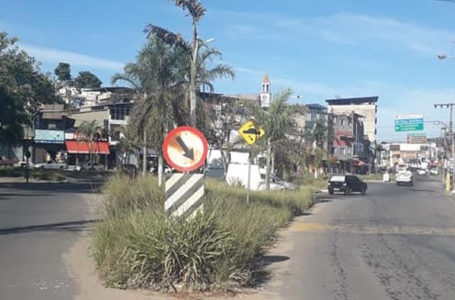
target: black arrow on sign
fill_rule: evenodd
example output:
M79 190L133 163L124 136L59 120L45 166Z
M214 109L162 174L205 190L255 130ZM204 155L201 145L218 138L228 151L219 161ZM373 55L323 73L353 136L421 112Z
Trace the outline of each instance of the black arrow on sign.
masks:
M191 151L180 136L177 136L176 140L177 142L180 146L184 152L183 155L191 160L195 159L194 158L194 150L192 147Z
M259 131L255 128L249 128L248 130L244 130L243 133L246 134L252 134L259 135Z

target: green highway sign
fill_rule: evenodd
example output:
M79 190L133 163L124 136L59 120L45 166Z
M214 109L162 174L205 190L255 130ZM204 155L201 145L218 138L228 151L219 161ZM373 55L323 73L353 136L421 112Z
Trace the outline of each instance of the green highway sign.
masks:
M401 118L397 116L397 119L395 119L395 130L396 132L415 131L423 131L424 129L424 120L422 115L422 117L412 118L407 118L401 117Z

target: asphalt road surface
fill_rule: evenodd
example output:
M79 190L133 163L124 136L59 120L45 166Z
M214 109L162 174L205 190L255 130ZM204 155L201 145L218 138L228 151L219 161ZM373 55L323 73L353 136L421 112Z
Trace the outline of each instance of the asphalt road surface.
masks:
M60 184L38 183L23 184L13 183L0 183L0 299L13 300L41 299L45 300L58 299L71 299L78 291L77 285L71 280L63 260L63 255L75 241L81 231L93 225L93 220L86 219L87 209L82 194L93 192L94 187L89 184Z
M283 276L283 281L277 292L282 299L342 299L357 300L394 299L398 300L413 299L431 300L436 299L455 300L455 201L444 193L441 181L427 176L418 180L413 187L398 186L392 183L370 183L367 196L355 195L348 196L338 195L324 197L323 202L316 207L312 215L300 217L291 227L292 249L288 251L287 269Z

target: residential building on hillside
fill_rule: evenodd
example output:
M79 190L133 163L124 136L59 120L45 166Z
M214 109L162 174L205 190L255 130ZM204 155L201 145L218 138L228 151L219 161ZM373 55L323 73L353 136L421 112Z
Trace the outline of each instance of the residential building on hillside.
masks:
M335 115L346 114L351 114L352 111L354 111L363 117L364 128L365 134L368 138L370 142L374 143L376 140L377 128L376 130L377 120L376 114L377 112L377 106L378 96L373 96L371 97L348 98L332 99L327 99L326 101L328 105L328 112Z

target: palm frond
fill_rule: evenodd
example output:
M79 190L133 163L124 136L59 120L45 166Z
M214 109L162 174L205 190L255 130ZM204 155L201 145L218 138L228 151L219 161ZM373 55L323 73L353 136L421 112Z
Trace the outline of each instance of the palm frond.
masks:
M206 11L206 10L198 0L173 0L176 6L180 7L184 10L188 10L188 11L193 18L198 22L204 15Z
M149 24L144 28L144 33L146 33L148 38L150 38L154 36L160 39L167 44L171 46L177 46L188 51L191 49L187 42L184 39L181 34L177 34L159 26L153 25L154 24Z

